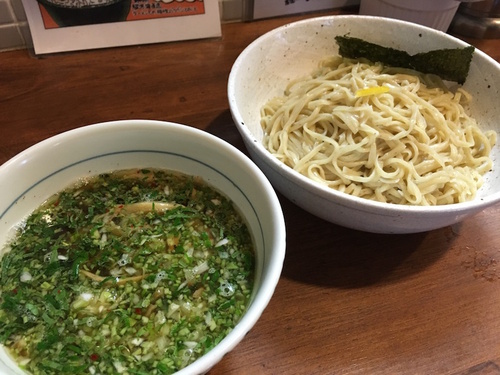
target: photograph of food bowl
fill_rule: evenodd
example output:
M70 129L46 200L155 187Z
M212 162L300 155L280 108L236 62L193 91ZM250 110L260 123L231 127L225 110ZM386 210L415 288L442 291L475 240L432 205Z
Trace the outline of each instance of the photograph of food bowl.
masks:
M98 24L114 22L121 22L126 20L130 10L131 4L131 0L76 0L72 1L62 0L37 0L46 10L59 27L78 26Z

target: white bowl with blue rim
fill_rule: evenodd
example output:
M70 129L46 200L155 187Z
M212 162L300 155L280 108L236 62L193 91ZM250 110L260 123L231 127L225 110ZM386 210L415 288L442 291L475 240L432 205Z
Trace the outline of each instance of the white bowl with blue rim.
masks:
M11 239L18 224L49 197L79 179L102 173L121 169L142 168L161 168L201 177L208 183L231 199L242 214L248 225L255 244L256 258L256 269L253 296L245 314L233 330L213 349L190 365L179 371L178 374L204 374L218 362L239 343L258 320L273 295L281 273L285 252L285 226L281 207L275 192L266 177L250 159L230 144L206 132L183 125L166 122L146 120L125 120L85 126L54 136L27 149L0 166L0 250ZM0 347L0 373L4 375L24 374L4 349Z

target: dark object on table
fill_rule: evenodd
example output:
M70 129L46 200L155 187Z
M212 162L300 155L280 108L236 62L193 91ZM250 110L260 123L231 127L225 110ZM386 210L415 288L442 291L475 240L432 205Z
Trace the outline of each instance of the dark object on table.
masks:
M465 2L461 4L451 24L450 31L457 34L482 39L493 39L500 38L500 0L482 0L484 1Z

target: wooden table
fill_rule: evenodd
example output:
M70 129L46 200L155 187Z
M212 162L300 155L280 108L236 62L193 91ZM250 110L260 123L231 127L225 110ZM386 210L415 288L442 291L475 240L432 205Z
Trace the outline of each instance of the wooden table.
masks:
M241 374L500 374L500 233L499 229L500 206L493 207L458 225L420 234L404 235L383 235L358 232L328 223L309 214L280 196L288 230L288 248L282 276L272 300L257 324L244 340L211 371L210 375ZM88 124L111 120L136 118L165 120L187 124L211 132L244 150L243 143L231 120L226 93L227 78L232 64L240 52L255 38L276 27L311 15L305 15L254 22L224 24L222 38L204 40L69 53L36 58L25 50L1 53L0 61L0 164L34 143L61 132ZM500 40L468 40L473 44L500 62Z

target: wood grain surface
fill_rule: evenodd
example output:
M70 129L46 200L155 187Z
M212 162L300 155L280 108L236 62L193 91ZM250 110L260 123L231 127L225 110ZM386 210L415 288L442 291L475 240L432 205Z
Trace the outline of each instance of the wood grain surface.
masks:
M210 371L210 375L237 374L454 374L500 374L500 206L495 206L457 225L426 233L406 235L383 235L358 232L328 223L305 212L280 195L288 229L287 253L282 276L272 300L259 321L240 344ZM316 15L311 14L243 23L223 24L222 38L68 53L37 57L27 50L0 53L0 164L24 149L52 135L88 124L111 120L136 118L173 121L203 129L222 138L245 151L242 141L231 119L226 92L227 79L232 65L239 53L258 36L285 23ZM500 62L500 40L466 40Z

